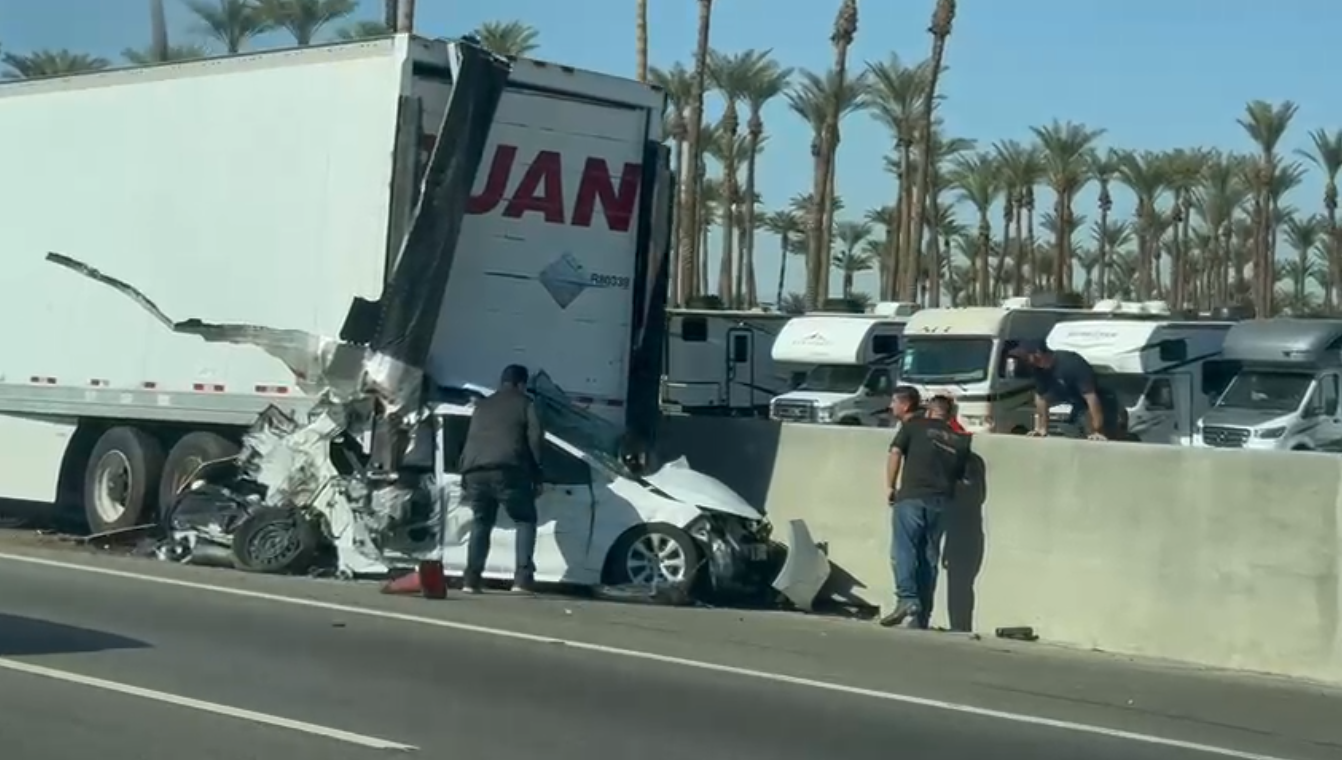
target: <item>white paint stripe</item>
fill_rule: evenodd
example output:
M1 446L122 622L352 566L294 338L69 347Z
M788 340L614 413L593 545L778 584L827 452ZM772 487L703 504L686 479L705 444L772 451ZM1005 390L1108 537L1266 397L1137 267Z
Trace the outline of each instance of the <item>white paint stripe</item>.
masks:
M1260 754L1093 725L1053 719L829 682L666 655L464 623L415 615L228 587L12 554L0 553L0 559L124 579L344 613L417 624L526 642L565 646L573 649L714 672L927 708L1146 744L1180 749L1240 760L1290 760L1282 757Z
M0 669L13 671L159 702L171 705L314 735L347 743L382 750L416 751L417 747L319 725L266 714L103 679L45 667L6 658L0 658Z

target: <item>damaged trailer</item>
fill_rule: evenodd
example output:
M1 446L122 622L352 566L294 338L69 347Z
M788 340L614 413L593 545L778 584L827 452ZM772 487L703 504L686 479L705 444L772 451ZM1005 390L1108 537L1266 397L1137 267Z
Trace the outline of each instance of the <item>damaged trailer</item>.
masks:
M24 284L0 300L0 321L9 326L0 358L0 455L25 466L0 469L0 497L75 507L95 534L156 522L198 465L237 454L248 427L271 405L302 420L324 390L349 398L365 388L340 386L354 378L380 388L388 412L415 408L420 372L448 385L491 384L510 361L545 369L576 401L646 441L654 434L665 302L672 177L659 126L666 95L652 85L535 61L494 59L467 44L401 36L0 84L0 163L25 182L0 186L6 224L0 226L0 281ZM157 300L139 310L121 294L42 260L52 250L50 260L86 274L105 272ZM410 229L426 186L449 184L453 211L431 204ZM432 155L442 159L438 178L425 178ZM400 267L415 249L430 253L413 266Z

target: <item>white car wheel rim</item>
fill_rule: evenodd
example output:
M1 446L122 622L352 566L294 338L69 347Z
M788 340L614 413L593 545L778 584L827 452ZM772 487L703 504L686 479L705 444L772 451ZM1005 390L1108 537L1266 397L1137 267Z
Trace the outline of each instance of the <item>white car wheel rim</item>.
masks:
M684 581L688 570L688 562L684 549L677 540L663 534L651 533L640 538L632 544L626 558L626 569L630 581L635 584L648 586L672 584Z
M110 451L100 459L94 492L95 510L100 519L105 523L112 523L121 518L126 512L126 501L132 485L132 469L127 457L119 451Z

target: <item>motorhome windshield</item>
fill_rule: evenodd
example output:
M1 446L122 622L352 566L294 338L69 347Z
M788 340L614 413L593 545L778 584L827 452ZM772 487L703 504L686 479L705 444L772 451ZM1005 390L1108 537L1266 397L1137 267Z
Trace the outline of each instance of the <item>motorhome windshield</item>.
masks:
M986 337L929 337L907 337L902 363L901 381L915 383L963 383L980 382L988 379L993 343L993 339Z
M864 365L818 365L809 371L799 390L829 393L855 393L861 389L869 373L868 367Z
M1217 402L1217 408L1240 409L1260 411L1289 412L1298 410L1314 379L1311 373L1244 370L1235 377Z
M1136 406L1139 401L1146 392L1151 380L1146 374L1126 373L1109 373L1099 372L1097 376L1097 382L1100 388L1113 394L1124 408L1130 409Z

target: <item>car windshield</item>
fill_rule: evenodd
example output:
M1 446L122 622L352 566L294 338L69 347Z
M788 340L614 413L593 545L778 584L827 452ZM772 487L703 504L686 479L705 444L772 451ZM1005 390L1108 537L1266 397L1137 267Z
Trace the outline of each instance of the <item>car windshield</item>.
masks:
M986 337L915 337L907 338L902 362L901 381L915 383L961 383L980 382L988 379L993 340Z
M577 448L606 467L625 477L635 478L622 461L624 430L611 422L573 403L560 387L542 370L533 377L530 387L542 425L547 432Z
M818 365L809 371L799 390L829 393L856 393L862 388L870 369L864 365Z
M1215 405L1220 408L1281 412L1290 412L1298 409L1313 380L1312 374L1277 372L1242 371L1232 381Z

